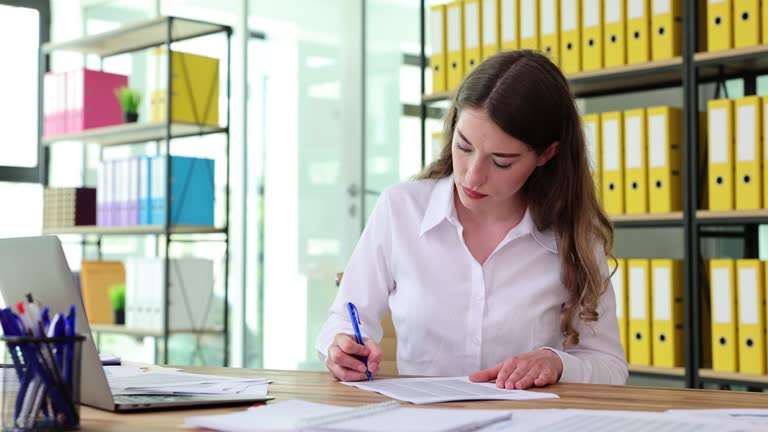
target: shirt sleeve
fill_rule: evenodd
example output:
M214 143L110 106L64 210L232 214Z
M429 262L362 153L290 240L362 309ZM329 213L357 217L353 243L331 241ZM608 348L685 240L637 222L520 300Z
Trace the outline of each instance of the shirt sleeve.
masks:
M328 349L336 334L341 333L355 334L346 305L350 301L356 306L362 323L360 329L362 336L380 342L383 332L381 322L388 308L389 292L395 287L391 269L391 218L393 217L390 204L390 189L381 194L345 269L339 289L329 311L329 317L320 330L315 346L321 359L325 361Z
M561 351L550 347L543 348L555 352L561 359L563 366L560 382L624 385L628 377L628 366L620 340L616 309L615 293L610 280L607 288L598 300L598 320L593 322L585 322L576 318L575 328L579 333L579 344ZM609 276L608 264L604 253L600 247L596 255L605 276Z

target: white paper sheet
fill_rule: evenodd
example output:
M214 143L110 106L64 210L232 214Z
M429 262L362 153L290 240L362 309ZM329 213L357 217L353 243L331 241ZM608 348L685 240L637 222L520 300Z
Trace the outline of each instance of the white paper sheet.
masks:
M517 390L498 389L493 383L473 383L466 377L442 377L440 378L408 378L392 379L357 382L344 382L343 384L383 394L392 398L417 404L423 404L450 401L473 400L530 400L558 398L557 394Z

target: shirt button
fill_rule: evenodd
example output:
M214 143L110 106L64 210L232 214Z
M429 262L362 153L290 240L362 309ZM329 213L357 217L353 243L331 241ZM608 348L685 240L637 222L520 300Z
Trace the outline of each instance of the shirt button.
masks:
M483 301L483 296L480 294L479 294L475 296L475 301L479 303Z
M475 345L480 345L480 338L476 337L475 337L473 342L474 342Z

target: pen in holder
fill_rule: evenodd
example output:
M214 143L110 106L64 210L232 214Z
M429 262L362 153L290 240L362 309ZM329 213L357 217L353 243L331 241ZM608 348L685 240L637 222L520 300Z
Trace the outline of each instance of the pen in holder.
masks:
M80 398L81 352L84 335L54 337L8 336L0 337L5 344L5 366L3 370L2 417L3 430L67 430L78 429L80 424L79 406Z

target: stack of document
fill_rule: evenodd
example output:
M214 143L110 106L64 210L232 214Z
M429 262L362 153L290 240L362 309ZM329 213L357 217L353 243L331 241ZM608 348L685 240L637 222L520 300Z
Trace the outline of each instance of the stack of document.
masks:
M172 369L162 369L147 371L135 366L109 366L104 368L113 395L229 395L252 396L266 396L268 389L268 384L272 381L262 378L242 378L215 376L187 373Z

